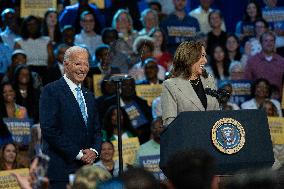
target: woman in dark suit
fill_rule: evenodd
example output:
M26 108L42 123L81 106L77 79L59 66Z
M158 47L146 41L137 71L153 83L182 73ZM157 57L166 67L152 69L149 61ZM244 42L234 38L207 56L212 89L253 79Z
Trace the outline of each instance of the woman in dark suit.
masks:
M205 93L205 88L208 88L214 90L216 89L214 78L212 76L208 75L203 66L207 63L205 48L201 42L191 42L185 41L179 45L175 53L173 63L172 76L173 77L163 82L163 90L161 95L162 113L163 122L164 126L168 125L177 117L180 112L187 111L195 111L218 110L219 108L219 104L216 98Z

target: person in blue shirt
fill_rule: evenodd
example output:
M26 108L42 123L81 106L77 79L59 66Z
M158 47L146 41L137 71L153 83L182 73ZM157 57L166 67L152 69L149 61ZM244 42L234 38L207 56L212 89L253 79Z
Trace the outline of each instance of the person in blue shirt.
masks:
M168 39L168 47L170 52L173 54L179 44L184 41L189 40L195 37L198 32L200 31L200 27L197 19L191 16L187 15L185 9L187 1L188 0L173 0L174 5L175 7L175 11L168 16L165 20L161 22L160 26L166 33L166 35Z

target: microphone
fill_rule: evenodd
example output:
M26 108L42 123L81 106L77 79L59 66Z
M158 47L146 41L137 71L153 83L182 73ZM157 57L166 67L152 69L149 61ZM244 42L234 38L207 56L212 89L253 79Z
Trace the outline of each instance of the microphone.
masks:
M202 75L204 78L208 78L208 74L209 75L206 69L204 68L202 68Z
M225 89L219 89L217 90L209 88L205 88L205 94L209 95L213 97L217 98L217 100L219 100L226 97L227 98L231 97L230 96L230 92L229 94Z

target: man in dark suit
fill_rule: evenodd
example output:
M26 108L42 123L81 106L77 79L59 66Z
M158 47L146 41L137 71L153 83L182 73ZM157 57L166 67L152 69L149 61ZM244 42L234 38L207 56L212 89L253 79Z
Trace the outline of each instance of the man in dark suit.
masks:
M74 172L83 165L92 164L98 156L101 144L101 128L98 121L98 115L93 94L80 86L87 74L89 69L88 56L87 50L81 47L75 46L68 48L64 56L64 69L65 73L62 78L45 86L42 92L40 100L40 125L42 130L43 142L43 153L46 153L50 158L47 177L50 179L50 188L64 188L68 182L68 175Z

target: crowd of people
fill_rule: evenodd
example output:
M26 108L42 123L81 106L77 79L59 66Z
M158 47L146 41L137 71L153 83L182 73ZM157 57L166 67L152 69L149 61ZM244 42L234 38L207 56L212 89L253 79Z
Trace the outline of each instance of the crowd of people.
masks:
M92 187L107 188L113 186L117 188L136 188L139 181L149 184L143 188L200 188L214 188L213 184L221 183L214 175L214 162L210 155L202 151L181 152L180 158L170 160L165 173L168 179L156 178L136 167L143 167L138 158L142 156L160 155L160 134L182 111L262 109L271 117L283 117L283 110L284 66L284 19L273 19L280 10L284 15L284 7L279 7L276 0L263 0L265 7L260 7L257 0L248 0L243 13L243 19L237 22L235 32L226 32L226 24L221 11L212 8L213 0L200 0L197 9L186 11L187 0L153 1L145 1L147 7L140 13L134 0L126 4L114 2L109 10L103 10L85 0L80 0L71 6L66 0L58 9L49 9L40 17L32 15L23 18L19 17L19 8L17 2L12 2L0 7L1 14L0 31L0 144L2 148L1 154L0 171L28 167L32 176L36 169L31 162L38 161L42 152L49 152L51 168L43 186L53 188L65 186L68 174L79 169L71 188L87 188L88 183ZM122 140L137 137L141 146L132 165L123 167L126 171L120 176L118 172L118 162L113 160L115 149L112 141L118 141L118 111L122 132ZM34 125L31 129L31 141L28 147L15 143L7 125L2 118L22 119L32 119ZM163 90L160 96L155 97L150 104L135 92L138 85L163 85ZM234 81L244 81L252 85L249 98L242 101L235 102L232 97L235 93L233 86ZM273 168L281 170L284 160L284 145L273 145L275 160ZM121 84L121 109L117 108L116 84L110 78L118 74L126 75ZM239 174L223 187L232 188L243 188L247 187ZM220 98L207 94L204 88L226 91L227 96ZM23 187L28 181L15 173L16 178ZM97 87L94 75L99 76L99 84ZM276 178L268 177L273 185ZM77 112L75 106L73 102L80 104ZM196 164L195 158L200 159L200 165ZM196 175L197 182L198 186L193 186ZM52 187L54 180L60 184ZM173 7L170 13L166 11L169 7ZM72 162L73 157L81 162ZM78 169L85 164L89 166ZM79 111L82 117L76 116ZM35 184L31 180L29 186ZM194 161L187 164L187 160ZM186 166L181 168L178 164Z

